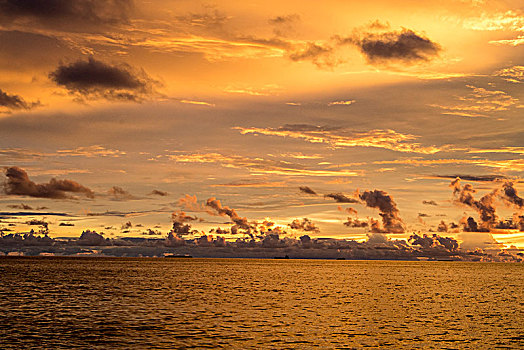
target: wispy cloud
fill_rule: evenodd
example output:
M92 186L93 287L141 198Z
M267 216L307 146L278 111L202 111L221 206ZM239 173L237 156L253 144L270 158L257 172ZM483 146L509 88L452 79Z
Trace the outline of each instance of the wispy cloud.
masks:
M338 128L334 128L309 125L285 125L278 128L259 128L255 127L249 128L238 127L232 128L240 131L241 134L255 134L271 136L287 137L297 139L301 139L308 142L326 144L333 148L360 147L368 147L381 148L401 152L432 154L439 152L442 149L435 146L423 146L419 143L411 142L417 138L415 135L399 133L393 130L373 130L365 132L359 132Z
M244 168L255 174L268 174L292 176L358 176L359 172L344 170L331 170L323 168L315 168L296 163L287 162L260 158L251 158L238 155L225 155L218 153L193 153L187 154L166 155L168 159L181 163L216 163L227 168Z

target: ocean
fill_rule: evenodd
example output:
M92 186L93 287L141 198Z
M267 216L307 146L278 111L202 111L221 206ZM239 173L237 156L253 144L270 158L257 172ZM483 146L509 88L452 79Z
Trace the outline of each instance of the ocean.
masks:
M309 260L121 258L3 257L0 262L0 349L185 349L193 348L262 349L524 349L524 265L504 263L364 261Z

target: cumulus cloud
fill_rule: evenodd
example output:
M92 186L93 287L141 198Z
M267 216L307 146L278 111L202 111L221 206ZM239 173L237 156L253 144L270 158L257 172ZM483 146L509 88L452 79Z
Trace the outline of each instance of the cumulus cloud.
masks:
M27 110L33 108L41 104L38 102L28 102L24 100L21 96L13 94L9 94L1 89L0 90L0 107L3 107L8 110L26 109Z
M4 185L4 192L8 195L25 195L33 197L60 199L74 198L67 193L78 193L90 198L94 198L94 192L88 188L74 181L66 179L62 180L52 178L49 183L37 184L30 180L26 172L22 169L18 167L7 167L5 173L7 180Z
M457 250L459 246L458 242L454 238L448 237L443 237L436 234L430 235L425 234L421 236L417 235L418 234L414 234L410 236L409 241L412 245L418 245L424 249L437 248L441 247L447 250L452 252Z
M496 224L497 216L494 201L497 195L497 189L485 195L479 200L475 200L474 195L476 191L471 184L465 184L463 187L460 183L460 177L451 182L450 187L452 187L456 202L470 207L474 209L479 213L481 222L481 228L487 230L491 228ZM476 223L467 223L467 227L473 229L476 225Z
M317 233L321 231L320 230L311 220L307 218L303 218L302 220L298 219L293 220L288 226L292 229L304 231L309 232L313 232Z
M383 228L378 228L376 224L371 226L372 228L372 232L395 233L402 233L405 231L404 224L400 216L397 206L392 197L385 192L380 190L374 190L372 191L366 191L359 194L359 198L369 207L379 209L379 214L382 218Z
M68 64L59 65L57 69L49 74L50 79L54 81L57 85L65 88L78 99L95 99L104 98L110 100L115 100L141 102L151 97L155 94L155 86L157 83L142 70L138 70L126 64L112 65L97 60L90 56L87 61L81 60Z
M185 222L191 222L199 219L195 216L191 216L182 211L174 211L171 216L173 222L172 231L170 231L179 237L192 233L191 226Z
M307 186L301 186L300 185L299 190L303 193L314 195L318 195L317 194L314 190Z
M247 218L239 216L235 210L230 208L227 206L222 206L221 201L213 197L212 197L207 200L206 205L211 208L215 210L218 215L230 217L234 224L239 228L249 231L252 227L248 222Z

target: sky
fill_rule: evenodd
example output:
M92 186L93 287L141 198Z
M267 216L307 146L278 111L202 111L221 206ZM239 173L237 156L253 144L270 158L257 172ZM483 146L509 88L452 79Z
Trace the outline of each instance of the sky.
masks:
M524 119L524 7L520 1L451 0L447 1L259 1L235 2L96 0L76 1L0 0L0 163L3 187L0 196L0 229L4 234L46 229L51 237L79 236L86 229L102 232L108 237L165 235L171 230L189 238L212 233L233 241L240 237L261 237L271 231L290 237L308 236L366 240L379 234L387 239L407 239L414 232L454 237L467 249L489 246L524 248Z

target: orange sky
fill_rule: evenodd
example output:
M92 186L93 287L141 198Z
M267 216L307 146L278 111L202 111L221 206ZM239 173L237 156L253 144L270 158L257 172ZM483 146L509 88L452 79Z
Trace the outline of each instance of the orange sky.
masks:
M494 193L489 202L497 217L485 225L498 242L524 248L524 233L518 229L501 228L501 221L524 215L519 199L523 197L524 151L523 93L524 71L524 8L519 1L323 1L274 1L226 2L112 0L60 5L52 10L6 3L0 6L0 167L24 169L30 179L20 185L7 182L0 198L0 229L24 232L39 226L27 224L33 219L48 222L52 236L76 236L87 227L114 236L139 236L148 228L166 233L172 227L172 212L183 210L202 219L191 224L204 233L215 227L231 228L231 218L206 209L205 200L214 197L250 221L270 220L290 235L365 239L372 228L346 226L347 218L378 221L390 239L405 239L413 232L436 231L443 220L450 232L438 234L454 236L472 247L485 241L490 233L465 233L461 222L471 216L482 225L481 197ZM366 205L358 195L376 189L389 194L398 209L405 232L388 232L380 208ZM66 191L53 195L41 191L52 178L72 180L92 192ZM467 202L449 184L457 176L473 187L474 202ZM319 230L306 232L288 226L296 218L309 218ZM196 196L199 207L189 207L178 200L186 195ZM339 194L354 199L356 203L340 203L325 194ZM510 182L518 197L512 202L505 191ZM317 195L301 192L300 186L312 189ZM349 206L358 213L345 211Z

